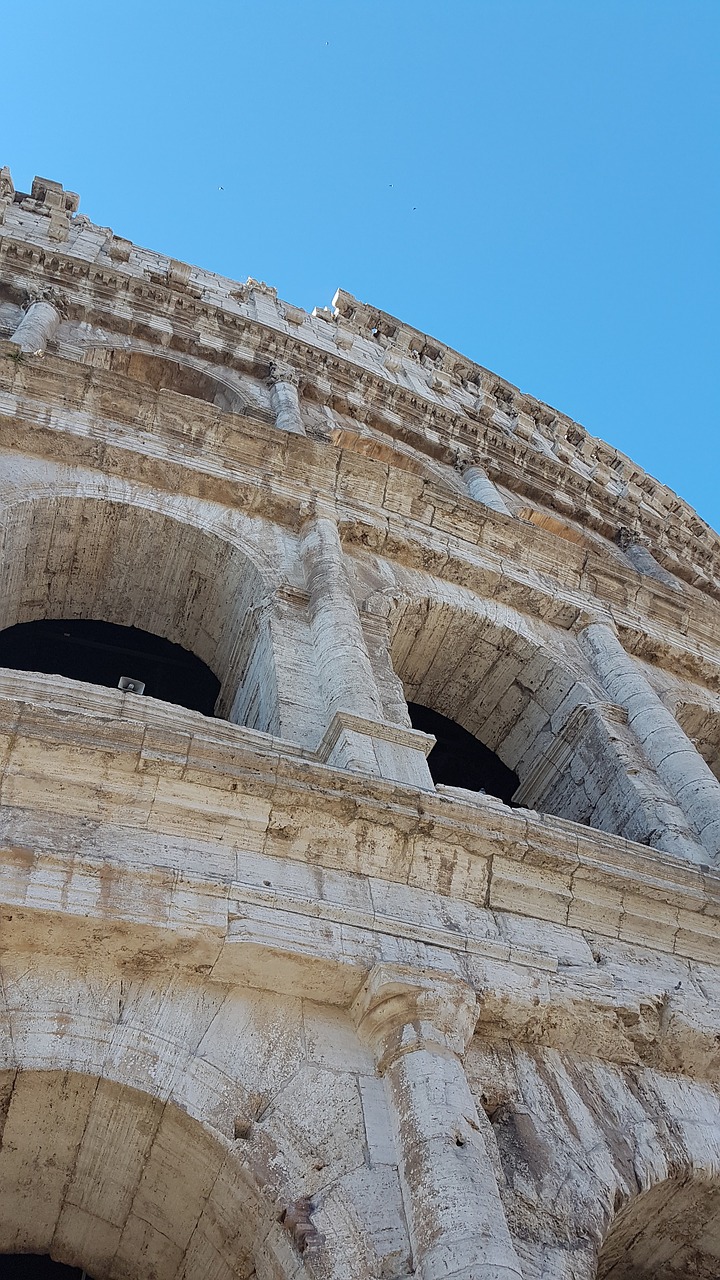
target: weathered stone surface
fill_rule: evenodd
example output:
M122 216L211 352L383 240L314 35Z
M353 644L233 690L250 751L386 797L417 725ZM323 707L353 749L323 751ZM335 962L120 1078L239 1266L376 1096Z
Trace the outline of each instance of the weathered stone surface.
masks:
M333 306L307 314L255 279L240 285L136 246L76 215L77 197L40 178L25 195L0 170L0 630L45 619L100 620L162 636L202 658L221 683L214 716L66 676L0 667L0 1252L45 1252L102 1280L332 1280L447 1280L712 1280L720 1270L720 748L720 541L682 501L584 429L418 331L339 290ZM513 807L454 780L434 785L431 736L412 728L408 701L440 712L480 740L520 779Z

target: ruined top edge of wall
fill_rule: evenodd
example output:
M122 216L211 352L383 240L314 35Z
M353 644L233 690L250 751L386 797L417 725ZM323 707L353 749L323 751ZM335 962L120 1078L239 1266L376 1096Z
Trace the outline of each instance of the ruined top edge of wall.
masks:
M79 197L53 181L36 176L29 194L15 190L8 167L0 168L0 234L46 251L49 247L65 257L107 272L107 285L147 289L149 299L163 294L187 299L187 304L243 316L292 336L379 378L393 389L424 402L433 421L460 414L505 434L513 446L549 455L619 497L631 486L639 492L646 515L677 522L694 542L702 544L713 560L720 555L718 535L677 494L648 475L628 457L585 430L580 424L437 340L338 288L330 307L315 308L311 313L278 298L276 288L252 278L240 283L136 245L78 214Z

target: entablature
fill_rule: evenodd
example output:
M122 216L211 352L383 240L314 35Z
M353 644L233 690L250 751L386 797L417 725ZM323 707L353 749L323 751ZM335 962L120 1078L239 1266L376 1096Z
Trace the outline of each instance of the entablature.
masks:
M489 797L427 792L334 770L276 739L117 693L27 676L13 678L0 702L3 748L0 878L3 946L91 960L98 948L126 972L190 970L211 982L257 986L349 1007L375 964L388 963L470 983L478 997L479 1035L575 1050L607 1059L720 1079L720 1003L713 997L720 911L720 874L576 824L505 806Z

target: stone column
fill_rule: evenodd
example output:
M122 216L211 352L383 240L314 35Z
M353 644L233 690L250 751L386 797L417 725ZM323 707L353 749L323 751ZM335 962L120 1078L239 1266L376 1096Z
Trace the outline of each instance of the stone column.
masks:
M433 979L401 966L377 965L352 1008L358 1032L371 1043L378 1059L378 1071L385 1077L396 1119L399 1159L416 1274L422 1280L523 1280L520 1266L509 1232L494 1171L484 1142L478 1116L461 1060L474 1029L477 1015L474 991L454 977Z
M499 492L482 467L476 464L471 464L464 469L463 476L470 497L496 511L507 515L511 514Z
M284 364L272 363L270 369L270 395L271 405L278 428L292 433L305 435L301 417L298 387L299 378L296 372Z
M585 627L579 636L580 642L611 700L627 710L629 723L649 760L695 831L708 854L715 859L720 855L720 784L693 744L647 681L638 665L625 650L609 625L598 622Z
M49 301L35 301L30 304L11 339L25 354L42 355L45 351L48 343L53 337L60 323L60 313Z
M356 602L335 519L318 513L305 527L301 539L301 550L309 596L309 609L322 698L328 721L319 749L321 757L328 763L414 784L430 790L433 786L425 758L434 743L431 737L384 721L382 705L365 642ZM319 708L319 729L323 729L322 712Z

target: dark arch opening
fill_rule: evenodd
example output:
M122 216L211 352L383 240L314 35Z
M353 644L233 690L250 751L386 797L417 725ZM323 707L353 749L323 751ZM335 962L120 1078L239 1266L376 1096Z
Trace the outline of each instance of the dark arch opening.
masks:
M140 629L92 620L43 620L17 624L0 632L0 666L14 669L54 674L117 689L121 676L144 683L146 695L212 716L221 683L207 665L179 645Z
M88 1280L92 1280L80 1269L71 1267L54 1261L47 1255L25 1254L0 1254L0 1280L82 1280L83 1275Z
M433 782L491 794L509 804L519 784L519 777L500 760L498 756L470 733L455 722L442 714L416 703L409 703L408 708L413 728L434 735L438 740L427 758Z

